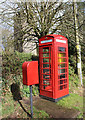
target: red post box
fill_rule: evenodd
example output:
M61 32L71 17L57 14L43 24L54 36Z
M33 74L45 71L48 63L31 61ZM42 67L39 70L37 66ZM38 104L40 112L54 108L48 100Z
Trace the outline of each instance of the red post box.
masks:
M23 78L23 84L28 86L31 85L35 84L39 84L38 73L38 61L30 61L28 62L24 62L22 66Z
M39 39L39 59L40 63L39 61L40 69L40 96L47 99L55 101L55 102L64 97L69 95L69 87L68 70L68 41L66 37L65 39L65 37L61 35L51 34L52 35L47 35Z

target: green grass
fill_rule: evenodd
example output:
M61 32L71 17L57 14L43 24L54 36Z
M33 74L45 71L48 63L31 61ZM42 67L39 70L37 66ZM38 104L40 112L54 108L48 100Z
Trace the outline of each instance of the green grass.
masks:
M33 105L33 118L49 118L49 116L45 111L36 109ZM29 112L30 114L30 109Z
M16 116L16 112L17 112L19 116L17 117L23 118L27 118L28 116L27 115L20 106L18 102L13 100L11 93L6 95L4 95L6 96L2 98L2 116L3 118L6 117L4 118L11 117L11 115L15 116L14 115ZM33 118L48 118L49 116L45 111L36 109L33 105ZM28 112L30 113L30 105L25 106L24 103L23 105Z
M2 105L0 101L0 116L2 116Z
M65 98L64 98L57 103L58 105L68 108L72 109L70 108L73 108L79 110L81 112L79 116L77 117L80 118L83 116L83 96L79 96L78 94L70 93L70 96L69 96Z
M17 109L18 106L19 108L19 104L16 104L16 108L14 105L14 101L11 95L12 94L7 94L7 96L6 94L4 98L2 98L2 117L6 117L13 113L15 109Z
M5 118L12 115L13 113L14 115L16 110L19 114L21 119L22 118L27 118L26 113L23 111L18 102L14 101L11 94L9 94L4 97L6 98L2 98L2 117L6 117ZM66 108L71 108L69 109L73 108L76 109L80 111L80 115L76 118L82 118L83 114L83 96L79 96L78 94L70 93L70 96L67 97L62 99L56 103L56 104ZM36 118L49 118L49 116L45 111L36 109L33 105L33 117ZM29 114L30 112L30 108L29 104L28 106L22 105L24 106L27 111L28 109ZM29 106L29 110L28 108Z

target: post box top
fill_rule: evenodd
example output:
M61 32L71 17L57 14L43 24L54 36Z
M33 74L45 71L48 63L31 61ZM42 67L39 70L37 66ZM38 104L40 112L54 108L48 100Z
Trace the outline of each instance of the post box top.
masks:
M45 36L44 36L39 39L39 45L44 44L42 45L46 44L50 44L54 42L54 41L57 42L68 43L65 41L69 40L67 38L61 35L54 34L50 34Z
M38 63L38 61L25 61L22 65L22 69L27 69L28 66L32 64Z
M22 68L26 69L26 68L29 64L31 61L26 61L22 64Z

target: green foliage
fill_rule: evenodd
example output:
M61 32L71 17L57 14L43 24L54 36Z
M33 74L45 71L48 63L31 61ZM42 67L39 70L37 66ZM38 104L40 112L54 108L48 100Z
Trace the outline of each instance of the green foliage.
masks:
M82 71L84 77L85 75L85 63L82 63ZM84 62L85 62L85 61L84 60Z
M78 87L79 82L78 77L74 72L75 72L74 68L72 66L71 67L69 63L69 89L71 92L77 87Z
M42 118L42 120L44 120L44 118L47 119L45 118L49 118L49 116L45 111L36 109L33 105L33 110L34 114L33 117L36 118ZM30 109L29 112L30 114Z
M70 93L71 94L67 97L66 97L59 101L58 102L57 104L61 105L65 107L71 108L76 107L76 110L78 108L81 112L83 109L83 96L79 96L78 94Z
M75 56L71 55L70 54L69 60L70 64L74 69L74 73L76 70L76 54ZM71 52L71 51L70 50L70 52ZM74 51L74 53L75 53L75 52Z
M32 88L33 95L35 96L39 95L39 89L38 91L39 87L40 86L33 85Z
M3 67L2 74L3 72L2 77L2 94L5 95L9 90L10 92L10 87L12 83L17 83L20 87L20 89L23 97L24 96L29 97L30 94L29 87L24 85L23 87L22 78L23 80L22 71L22 64L26 61L30 61L35 57L30 54L24 53L20 53L16 51L16 52L13 53L9 52L3 52ZM33 95L37 95L39 94L38 87L34 85L33 86Z
M23 89L21 89L21 90L23 94L21 95L28 97L30 96L30 93L29 86L25 86L24 84Z
M2 112L1 110L2 114L2 117L5 118L9 118L9 116L13 116L16 117L17 116L16 113L20 116L17 117L23 118L27 118L28 116L27 115L23 110L19 103L19 102L14 101L12 97L12 94L6 94L6 96L1 98L2 102ZM36 109L33 105L33 117L36 118L48 118L49 116L45 111ZM30 113L30 106L28 103L26 106L23 100L23 106L26 110L26 111ZM22 102L21 103L22 105Z
M22 94L22 96L29 97L30 95L30 90L29 86L24 85L22 89L21 88ZM39 93L38 86L34 85L32 85L32 92L33 96L35 96L39 95Z
M17 109L18 106L19 108L19 104L16 104L16 108L14 105L14 101L11 94L7 94L6 93L5 98L0 99L2 100L2 117L4 117L8 116L12 113L13 113L15 109Z
M17 83L18 85L22 85L22 64L26 61L31 61L32 55L30 54L24 53L20 53L16 51L17 52L11 52L5 51L7 52L3 52L2 56L3 60L2 67L2 93L5 94L7 93L5 92L8 92L10 88L10 85L13 83Z
M16 51L17 52L3 52L2 56L3 62L3 70L2 68L3 77L4 77L9 74L11 73L14 74L20 74L22 71L22 66L23 62L27 61L31 61L31 59L32 55L30 54L24 53L20 53Z

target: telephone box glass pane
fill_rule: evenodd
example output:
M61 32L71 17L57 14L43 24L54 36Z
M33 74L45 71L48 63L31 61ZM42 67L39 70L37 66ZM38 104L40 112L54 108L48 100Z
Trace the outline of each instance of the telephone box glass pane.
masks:
M49 79L50 77L50 75L45 75L44 73L43 78L45 79Z
M46 86L50 85L49 81L47 80L43 80L44 88L44 90Z
M43 62L49 62L49 58L43 58Z
M65 73L65 69L59 69L58 72L61 73Z
M59 52L58 57L66 57L66 53L60 53Z
M43 73L48 74L49 74L50 70L49 72L49 69L43 69Z
M65 74L61 74L63 75L59 75L59 79L65 78Z
M67 83L67 79L62 80L61 78L58 83L59 85L65 83Z
M63 64L58 64L58 68L62 68L67 66L66 65L65 63Z
M49 67L49 64L43 64L43 68L45 68Z
M64 89L67 87L67 76L66 71L67 73L67 67L66 54L66 48L64 47L58 47L58 74L61 74L59 75L58 75L58 79L59 79L58 83L59 87L59 90L63 90ZM65 85L64 86L64 84L65 84Z
M59 58L58 61L59 63L64 62L66 62L66 58Z
M61 52L65 52L67 50L63 47L59 47L58 50Z
M43 53L43 57L49 57L49 53Z
M43 89L48 90L46 91L51 90L52 90L51 77L51 47L45 47L43 48L42 49L42 62L43 60L42 66L43 70L42 71L43 85Z
M49 52L49 47L45 47L44 49L43 47L43 52Z

